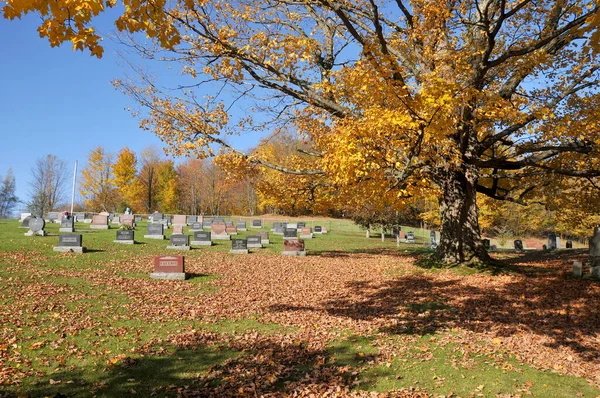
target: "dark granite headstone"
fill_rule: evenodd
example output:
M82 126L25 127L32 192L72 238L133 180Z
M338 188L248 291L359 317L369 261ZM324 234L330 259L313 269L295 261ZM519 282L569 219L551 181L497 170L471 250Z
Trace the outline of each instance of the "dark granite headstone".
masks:
M82 235L80 234L61 234L63 235L59 235L59 246L63 247L66 246L70 247L75 246L73 247L78 247L82 246Z
M21 227L25 228L29 228L29 223L33 216L28 216L23 219L23 221Z
M150 215L150 218L151 222L156 223L160 222L163 218L163 214L161 213L154 213Z
M58 222L60 214L58 213L60 212L49 212L47 217L50 222Z
M247 240L245 239L232 239L232 250L246 250L248 249Z
M415 241L415 237L414 232L410 231L408 231L406 235L406 240L409 242L413 242Z
M246 222L244 221L239 221L237 222L236 223L236 228L239 230L246 230Z
M559 248L558 243L558 239L555 233L550 233L548 236L548 244L547 246L549 250L553 250Z
M322 233L322 226L315 226L314 229L315 233Z
M205 228L211 228L212 223L212 219L204 219L202 222L202 227Z
M250 248L262 248L262 245L261 238L258 234L258 236L248 236L247 239L247 247Z
M260 219L256 219L252 221L252 226L257 228L261 228L262 226L262 221Z
M569 249L573 248L573 245L571 240L567 240L569 241L566 241L566 248Z
M134 231L132 230L117 230L116 233L116 240L119 241L133 241L134 239Z
M163 235L164 233L164 225L161 223L150 223L152 224L148 224L147 230L147 234L150 235Z
M483 239L482 242L486 250L490 250L490 240L488 239Z
M61 221L61 229L64 228L68 228L73 229L74 227L74 218L71 216L63 216L62 220Z
M514 249L518 251L523 251L524 249L523 242L520 240L514 240Z
M203 227L202 223L195 221L197 222L192 222L190 225L190 231L200 231L204 228Z
M174 234L170 236L169 246L189 246L189 235L179 234Z
M284 239L293 238L297 238L297 229L291 228L285 228L283 232Z
M134 221L137 223L142 221L142 217L140 216L134 216Z
M267 231L261 231L260 230L259 235L261 238L261 244L270 244L269 235Z
M189 225L193 223L195 223L199 220L197 220L197 216L187 216L187 224Z
M207 231L195 231L193 235L193 240L196 241L211 241L211 232Z
M304 222L299 222L298 221L297 226L298 229L302 229L302 228L306 227L306 223Z
M233 222L231 221L224 221L225 225L228 227L234 226Z

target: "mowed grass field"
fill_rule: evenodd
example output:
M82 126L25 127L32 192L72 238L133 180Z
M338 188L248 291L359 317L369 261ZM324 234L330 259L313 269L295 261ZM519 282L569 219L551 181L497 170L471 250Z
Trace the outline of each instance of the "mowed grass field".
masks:
M89 230L89 224L75 224L89 252L82 255L52 252L58 241L59 224L47 224L48 237L25 237L16 220L0 220L0 396L65 396L69 397L174 396L305 396L488 397L600 397L600 282L570 277L571 261L586 258L582 250L518 254L503 252L496 255L505 265L504 270L427 269L418 260L430 252L422 239L427 233L417 231L417 244L396 246L395 239L365 238L364 232L346 221L328 222L329 233L306 241L308 257L282 257L283 237L270 234L271 244L248 255L229 255L230 241L215 241L215 245L182 252L167 250L168 241L145 240L146 223L137 224L135 245L114 244L115 230ZM188 281L150 280L155 255L184 254ZM238 234L241 238L254 233L250 231Z

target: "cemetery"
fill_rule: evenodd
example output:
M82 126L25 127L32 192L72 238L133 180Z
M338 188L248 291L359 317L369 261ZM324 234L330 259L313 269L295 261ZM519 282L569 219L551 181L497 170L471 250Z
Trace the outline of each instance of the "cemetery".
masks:
M273 376L294 375L301 367L322 361L324 351L329 371L312 376L324 389L333 384L339 362L361 371L351 379L364 381L367 390L399 390L415 384L425 392L457 391L460 395L476 392L483 383L488 393L526 389L535 395L549 388L585 396L598 394L600 364L571 349L568 341L553 332L557 326L567 335L583 330L578 343L588 354L598 352L595 337L597 322L566 322L562 310L568 308L570 320L595 319L596 311L589 303L600 300L600 282L592 279L600 270L600 230L590 248L539 250L515 247L498 249L496 256L507 266L501 279L492 270L464 273L461 269L440 271L419 263L418 258L437 242L434 232L404 226L382 241L376 233L365 239L364 232L347 220L327 223L327 232L307 240L299 237L317 229L313 221L286 222L282 235L270 233L271 223L263 220L262 227L239 232L229 241L214 240L209 231L191 231L191 226L183 226L181 233L162 229L163 223L136 222L136 231L157 230L133 246L135 230L98 230L80 221L74 224L77 234L61 233L62 223L49 223L42 228L48 236L18 236L22 221L0 221L0 233L10 239L0 252L3 297L22 301L21 311L4 314L9 326L19 322L37 335L26 340L14 326L4 327L3 335L22 349L8 348L7 357L30 364L16 368L16 362L4 362L4 369L13 369L2 380L14 391L83 392L89 385L103 381L99 390L128 395L128 390L147 391L157 387L169 396L168 383L187 381L176 373L162 374L157 380L140 376L156 359L168 364L175 349L186 361L186 367L209 376L224 360L232 359L256 380L264 378L260 364L241 352L256 344L274 344L281 347L267 355L282 367ZM75 281L86 288L79 301L99 297L95 304L71 308L59 304L71 296ZM38 315L71 332L59 341L32 322ZM244 379L236 377L220 386L223 396L246 385ZM522 313L511 309L523 304L523 295L530 303L547 302ZM468 360L443 344L450 335L455 346L473 358ZM36 301L23 301L32 287L42 283L56 288L31 291ZM475 294L487 303L484 308L460 298ZM446 382L421 376L432 367ZM281 362L281 355L301 356L305 362ZM234 344L231 336L241 336L258 332L249 340ZM52 310L31 313L33 306L54 304ZM214 343L197 346L190 342L210 336ZM400 360L406 347L418 347L417 353ZM225 234L227 218L211 224ZM76 365L78 356L93 358L86 366ZM516 325L520 330L505 336L501 330ZM453 358L460 373L447 367L447 358ZM122 334L114 335L101 324L122 329ZM588 370L583 375L570 370L573 364ZM168 249L187 250L185 255L170 255ZM196 389L214 388L190 379ZM162 341L149 351L147 344L160 337ZM353 300L366 300L366 307L354 307ZM53 358L58 353L66 360L63 366ZM476 309L478 313L476 323L467 315ZM289 338L303 343L299 345L281 343ZM390 345L385 336L401 338ZM169 242L153 239L162 233ZM319 340L315 340L312 330L319 330ZM54 352L42 348L54 343ZM389 377L390 370L404 378ZM366 282L365 289L351 287ZM104 349L117 343L120 349ZM302 226L300 233L289 225ZM164 350L162 354L151 353L157 348ZM400 231L407 231L399 244ZM149 322L161 324L158 331ZM3 308L12 308L10 299ZM66 347L79 347L67 353Z
M600 397L600 0L531 1L463 0L444 2L425 0L216 2L212 1L4 1L0 6L5 96L1 96L3 153L0 157L0 398L66 397L395 398L468 398Z

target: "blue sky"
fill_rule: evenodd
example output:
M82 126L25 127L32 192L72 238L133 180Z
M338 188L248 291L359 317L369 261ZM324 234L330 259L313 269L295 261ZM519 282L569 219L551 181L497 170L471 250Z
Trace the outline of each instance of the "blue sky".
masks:
M88 153L100 144L107 150L114 153L127 146L138 153L149 145L163 146L159 139L150 132L139 129L138 122L125 108L136 105L111 85L111 81L127 72L119 65L124 63L116 54L117 44L109 40L104 40L105 54L100 60L83 51L72 52L70 42L58 48L51 48L47 40L39 37L36 29L39 24L39 16L29 15L21 20L10 21L0 17L0 50L1 54L0 71L0 175L5 175L8 168L12 168L16 177L17 195L21 200L28 200L29 182L32 168L37 158L52 154L66 161L71 171L75 160L79 160L79 169L85 166ZM104 15L104 21L97 21L95 25L103 36L113 30L112 23ZM240 149L247 149L257 141L242 136L236 146Z

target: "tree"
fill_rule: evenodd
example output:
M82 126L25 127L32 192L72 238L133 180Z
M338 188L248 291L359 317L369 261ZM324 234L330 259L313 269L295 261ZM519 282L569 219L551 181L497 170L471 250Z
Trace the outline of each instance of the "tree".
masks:
M141 153L140 160L140 164L141 166L138 178L142 186L143 198L143 203L145 208L148 213L152 213L153 211L158 210L158 206L156 198L156 193L158 182L158 177L157 168L161 161L159 150L153 147L148 147Z
M65 196L66 184L68 179L65 161L59 159L54 155L49 154L44 157L37 159L35 166L32 170L32 180L29 184L30 188L30 200L28 204L29 210L33 213L43 217L50 211L54 210L61 202L65 201Z
M105 151L102 146L98 146L89 153L88 158L88 163L81 173L82 177L79 189L80 193L85 199L85 204L87 208L104 211L117 211L118 203L118 195L115 185L115 179L113 173L113 158L111 154Z
M125 146L119 153L116 161L113 167L114 183L118 190L122 202L121 206L124 210L127 206L134 212L139 212L144 208L143 203L143 188L137 176L137 160L134 152Z
M177 173L179 177L179 203L182 210L188 214L195 215L202 214L204 211L205 200L204 178L204 161L197 159L189 159L177 165Z
M179 208L177 201L178 195L178 176L174 166L174 162L171 160L164 160L158 164L156 172L157 173L156 198L157 203L160 210L167 213L175 213Z
M145 30L158 46L149 48L133 43L148 58L165 59L160 51L169 50L173 61L198 82L175 93L158 91L160 86L147 81L142 87L120 82L121 88L149 111L142 125L158 134L176 154L212 155L217 144L256 164L297 175L324 175L336 190L348 191L366 184L380 193L395 192L401 199L433 193L440 198L441 239L435 256L445 264L466 264L490 260L480 238L477 194L522 204L579 178L584 198L599 187L598 81L600 56L589 47L598 48L598 2L573 0L549 1L460 0L444 3L428 0L378 2L374 0L330 1L303 1L253 0L231 3L216 0L198 4L194 2L131 2L116 22L119 30ZM292 120L309 143L315 158L311 169L294 169L237 151L221 136L224 132L239 132L240 126L254 126L247 116L235 121L229 109L240 98L261 98L259 120L273 110L277 120ZM99 7L75 17L76 27L63 35L65 1L55 10L45 3L43 32L52 40L73 40L97 54L93 31L88 36L82 27L89 23ZM208 97L202 104L197 97L211 79L231 89L228 95ZM41 9L39 3L9 1L5 16L16 17L32 8Z
M9 168L6 175L0 183L0 218L6 218L10 217L14 208L18 202L18 199L15 194L16 192L16 184L15 177L11 168Z

